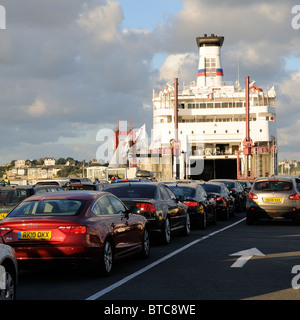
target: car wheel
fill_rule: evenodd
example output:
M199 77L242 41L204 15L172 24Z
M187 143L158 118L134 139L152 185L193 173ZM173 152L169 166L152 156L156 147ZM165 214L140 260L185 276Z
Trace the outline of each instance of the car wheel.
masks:
M202 219L201 226L202 229L206 229L207 225L207 221L206 212L204 212L203 215Z
M169 218L166 218L165 222L162 236L163 238L163 243L167 244L170 243L171 237L171 228Z
M186 216L186 220L185 222L183 234L187 236L190 234L191 225L190 221L190 217L188 213Z
M143 237L143 241L141 255L144 258L148 258L150 254L150 242L149 233L147 229L145 228Z
M6 268L6 276L5 289L0 289L0 300L15 300L16 292L16 281L12 271L8 268Z
M113 266L113 247L111 242L112 241L106 240L104 244L103 249L101 265L102 272L106 275L110 274Z

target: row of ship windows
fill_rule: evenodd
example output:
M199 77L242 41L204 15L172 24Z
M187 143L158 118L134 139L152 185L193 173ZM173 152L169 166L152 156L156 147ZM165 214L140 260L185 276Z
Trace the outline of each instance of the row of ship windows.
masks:
M187 105L187 109L191 109L214 108L234 108L245 107L245 102L222 102L224 103L218 102L214 102L209 103L188 103ZM185 108L185 104L181 104L180 103L179 108L183 109Z
M178 120L181 123L189 123L208 122L245 122L245 117L243 118L189 118L185 118L179 117ZM171 123L172 121L172 116L167 116L167 118L165 119L160 119L160 123ZM270 121L274 121L275 119L275 117L266 116L261 118L263 120ZM252 117L251 116L250 121L257 121L257 119L256 117Z
M245 121L245 118L226 118L208 119L180 119L180 116L179 118L179 122L184 123L202 122L230 122ZM250 121L256 121L256 118L251 118Z
M237 128L236 132L235 131L233 132L228 132L228 130L223 131L225 132L220 132L216 130L213 131L214 134L222 134L226 133L224 134L228 133L240 133L240 130L238 129ZM207 132L204 130L203 129L202 134L211 134L213 132ZM171 131L169 131L169 135L171 135L174 133ZM183 131L179 131L179 134L183 134ZM191 131L191 134L195 134L195 132L193 131ZM264 130L260 129L260 133L261 132ZM197 132L196 134L200 134L202 133ZM186 132L185 133L186 135Z

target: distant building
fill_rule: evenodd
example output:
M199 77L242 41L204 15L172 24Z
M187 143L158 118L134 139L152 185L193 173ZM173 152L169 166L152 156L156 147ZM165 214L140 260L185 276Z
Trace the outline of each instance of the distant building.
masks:
M44 166L54 166L56 162L57 161L53 158L45 158L44 161Z
M16 160L15 163L15 168L21 168L25 167L25 160Z

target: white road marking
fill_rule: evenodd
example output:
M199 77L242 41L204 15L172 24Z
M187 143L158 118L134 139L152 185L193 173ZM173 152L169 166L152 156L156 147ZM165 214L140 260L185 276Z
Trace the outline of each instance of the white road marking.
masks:
M232 256L241 256L241 257L237 259L237 261L230 267L235 268L241 268L254 256L265 256L263 253L256 248L251 248L253 249L243 250L229 255Z
M136 277L165 261L194 245L215 235L232 227L240 223L246 219L247 218L244 218L234 223L219 230L213 232L194 241L184 246L154 262L145 267L130 275L117 282L106 288L94 294L86 299L87 300L95 300L108 293L121 286Z

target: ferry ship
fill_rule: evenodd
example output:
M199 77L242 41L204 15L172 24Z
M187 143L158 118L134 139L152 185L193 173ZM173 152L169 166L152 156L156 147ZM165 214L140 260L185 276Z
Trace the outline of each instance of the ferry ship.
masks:
M175 178L186 179L190 178L207 180L217 178L249 179L276 174L277 168L277 153L276 112L275 102L276 94L274 87L265 91L245 77L245 85L243 89L239 82L227 83L223 81L223 69L221 65L221 49L225 37L212 34L208 37L205 33L203 37L197 37L196 41L199 49L199 60L197 81L193 81L187 86L178 89L178 79L159 92L153 91L153 134L156 146L151 149L151 153L157 154L159 160L154 163L152 161L142 164L143 168L153 171L160 171L164 179ZM171 149L172 162L166 160L170 153Z

